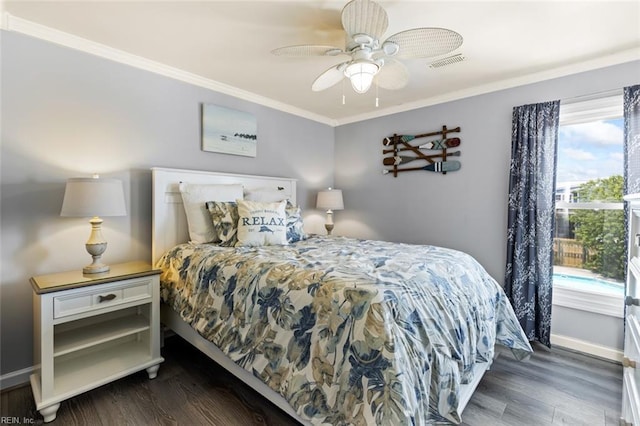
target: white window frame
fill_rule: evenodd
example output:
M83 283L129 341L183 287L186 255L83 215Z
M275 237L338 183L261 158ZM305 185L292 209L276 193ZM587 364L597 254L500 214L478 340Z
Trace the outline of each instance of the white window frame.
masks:
M622 89L608 92L561 101L560 110L559 125L562 126L623 117L623 94ZM624 312L622 300L625 296L602 292L576 289L553 283L552 305L561 306L615 317L623 318ZM624 210L624 202L616 203L596 203L592 202L584 203L556 202L556 209L585 209Z

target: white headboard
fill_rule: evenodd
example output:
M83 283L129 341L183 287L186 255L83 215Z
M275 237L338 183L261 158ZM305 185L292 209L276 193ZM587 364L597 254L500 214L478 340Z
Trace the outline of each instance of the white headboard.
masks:
M188 229L180 192L178 186L180 182L203 184L242 184L245 190L255 190L260 189L281 190L284 196L296 204L296 179L248 175L232 174L202 171L153 167L152 172L152 263L155 264L162 254L176 245L188 241Z

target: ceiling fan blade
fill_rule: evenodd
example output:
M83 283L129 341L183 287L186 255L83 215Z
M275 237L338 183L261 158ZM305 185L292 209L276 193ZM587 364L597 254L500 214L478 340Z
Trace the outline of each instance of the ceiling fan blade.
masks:
M275 49L270 52L277 56L303 57L310 56L334 56L345 53L342 49L333 46L319 45L297 45L293 46L288 46Z
M389 58L385 58L384 64L375 78L379 87L390 90L396 90L405 87L409 80L409 74L405 65L399 61Z
M339 82L344 78L344 68L348 62L344 62L330 68L324 72L318 77L316 79L312 85L312 91L321 91L329 88L333 86Z
M382 36L387 29L388 25L388 17L386 12L381 6L374 2L369 0L353 0L344 6L342 13L342 24L350 39L350 37L356 34L366 34L378 39Z
M404 58L420 58L437 56L449 53L461 46L463 42L463 37L455 31L442 28L416 28L397 33L389 37L386 41L395 43L399 46L399 50L395 57Z

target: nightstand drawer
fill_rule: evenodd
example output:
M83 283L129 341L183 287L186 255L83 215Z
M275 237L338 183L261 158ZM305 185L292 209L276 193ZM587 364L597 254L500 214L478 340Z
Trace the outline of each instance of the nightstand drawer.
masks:
M59 318L85 312L102 309L109 306L132 302L137 300L148 299L152 298L152 280L147 278L131 280L111 285L102 285L95 289L91 290L72 290L63 295L54 297L54 318Z

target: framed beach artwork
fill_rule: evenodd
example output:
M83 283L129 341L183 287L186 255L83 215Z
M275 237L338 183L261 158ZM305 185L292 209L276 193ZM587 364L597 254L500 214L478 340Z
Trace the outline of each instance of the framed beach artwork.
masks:
M257 149L257 125L255 117L249 113L209 104L203 104L202 109L202 150L210 152L256 157Z

